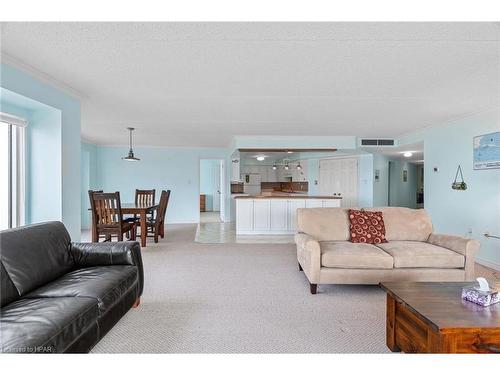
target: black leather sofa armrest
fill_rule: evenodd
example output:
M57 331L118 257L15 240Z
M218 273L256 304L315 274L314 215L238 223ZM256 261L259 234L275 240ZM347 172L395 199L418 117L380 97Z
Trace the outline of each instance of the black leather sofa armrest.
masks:
M143 284L143 268L140 243L131 241L126 241L122 242L81 243L72 242L70 245L70 251L76 266L82 268L100 266L123 265L132 265L138 267L140 287L140 295L142 294Z

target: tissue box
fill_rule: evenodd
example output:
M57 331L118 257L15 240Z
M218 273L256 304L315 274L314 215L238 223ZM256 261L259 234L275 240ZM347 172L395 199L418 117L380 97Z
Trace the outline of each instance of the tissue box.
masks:
M462 299L473 302L479 305L484 306L489 306L500 301L500 294L498 290L490 288L488 291L484 291L480 290L477 286L472 285L472 286L462 288Z

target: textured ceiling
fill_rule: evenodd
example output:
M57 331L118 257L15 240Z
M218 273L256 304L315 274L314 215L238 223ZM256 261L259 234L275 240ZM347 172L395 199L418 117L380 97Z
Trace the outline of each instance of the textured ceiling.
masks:
M127 144L126 126L136 126L135 141L138 145L225 147L237 135L343 135L396 137L417 129L438 124L498 105L500 69L499 25L494 23L2 23L2 53L53 77L82 94L82 134L87 139L100 144Z

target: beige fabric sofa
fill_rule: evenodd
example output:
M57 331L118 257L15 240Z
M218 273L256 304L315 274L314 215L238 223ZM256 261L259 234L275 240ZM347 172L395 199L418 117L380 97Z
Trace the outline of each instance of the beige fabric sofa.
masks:
M432 222L425 210L396 207L366 208L366 210L382 211L386 230L387 243L375 245L350 243L348 209L340 208L306 208L297 210L297 218L298 232L295 236L299 269L303 270L309 281L312 295L316 293L318 284L377 284L384 281L466 281L474 279L474 255L479 249L479 242L468 238L433 233Z

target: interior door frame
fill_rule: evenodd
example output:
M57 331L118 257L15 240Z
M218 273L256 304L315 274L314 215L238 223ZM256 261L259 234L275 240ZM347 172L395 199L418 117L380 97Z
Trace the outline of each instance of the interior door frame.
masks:
M225 222L226 218L225 212L226 206L226 160L222 158L212 157L214 158L206 157L200 157L198 161L198 216L198 223L202 222L201 221L201 217L199 197L201 193L201 160L214 160L219 162L220 185L219 204L219 208L220 222Z

